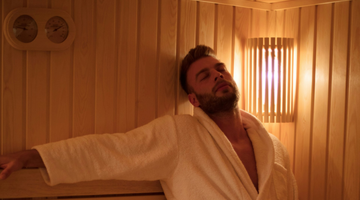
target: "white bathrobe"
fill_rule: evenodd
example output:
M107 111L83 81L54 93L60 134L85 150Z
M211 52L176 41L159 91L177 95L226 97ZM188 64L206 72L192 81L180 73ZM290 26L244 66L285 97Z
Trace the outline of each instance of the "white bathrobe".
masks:
M200 109L196 108L194 116L187 115L165 116L157 119L143 126L126 133L90 135L33 147L38 150L45 163L46 169L41 169L45 181L50 185L55 185L61 183L72 183L81 181L114 179L129 180L160 180L162 186L167 199L188 200L211 199L248 200L297 199L297 190L295 180L290 168L289 158L285 148L276 137L270 135L256 118L241 110L242 121L252 142L254 150L258 175L259 194L254 186L244 166L227 138L217 125Z

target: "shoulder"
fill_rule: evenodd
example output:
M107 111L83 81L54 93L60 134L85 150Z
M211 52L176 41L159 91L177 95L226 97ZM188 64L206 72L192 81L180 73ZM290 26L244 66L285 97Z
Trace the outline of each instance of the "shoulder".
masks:
M185 123L186 124L194 124L198 123L198 119L195 117L191 115L187 114L182 114L178 115L173 115L172 117L175 122L175 123L180 124L181 124L181 125Z
M272 140L274 148L275 156L275 163L281 164L281 165L285 167L289 161L289 156L286 148L277 137L272 134L269 133L270 137Z
M198 122L198 120L194 117L190 115L187 115L183 114L181 115L168 115L162 116L157 118L145 125L145 127L161 128L170 127L177 127L190 126L193 124L199 123Z

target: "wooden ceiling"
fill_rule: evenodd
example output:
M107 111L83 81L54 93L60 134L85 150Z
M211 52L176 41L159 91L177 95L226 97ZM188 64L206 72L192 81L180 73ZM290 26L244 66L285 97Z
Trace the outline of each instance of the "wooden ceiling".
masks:
M268 3L275 3L289 1L295 1L293 0L255 0L253 1ZM253 0L248 0L251 1Z
M198 1L212 3L228 5L243 7L256 9L265 10L281 10L300 7L325 4L333 3L345 1L352 1L350 0L192 0L194 1Z

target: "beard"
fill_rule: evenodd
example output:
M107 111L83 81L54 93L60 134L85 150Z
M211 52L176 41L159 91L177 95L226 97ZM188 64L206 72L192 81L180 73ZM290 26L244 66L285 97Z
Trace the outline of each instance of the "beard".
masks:
M216 93L200 94L195 93L196 96L200 104L200 108L206 113L209 115L210 114L215 114L230 111L238 108L237 107L237 106L239 98L239 93L236 85L226 81L233 90L231 93L230 89L225 89L222 91L223 95L219 97L214 94Z

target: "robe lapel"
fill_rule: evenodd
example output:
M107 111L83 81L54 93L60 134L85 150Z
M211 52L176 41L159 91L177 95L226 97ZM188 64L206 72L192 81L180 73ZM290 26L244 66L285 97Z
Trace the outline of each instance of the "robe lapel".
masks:
M265 197L269 197L269 193L271 189L272 181L272 175L274 160L274 154L275 156L272 140L266 130L263 126L260 121L258 121L255 117L248 113L241 111L244 126L246 129L252 143L254 150L257 169L259 185L259 194L257 199L265 199Z
M249 176L245 167L237 155L230 142L225 135L212 119L210 119L207 114L206 114L199 108L195 108L194 113L194 115L199 121L208 131L214 139L228 159L236 172L240 181L245 189L253 200L257 199L258 195L258 194Z

